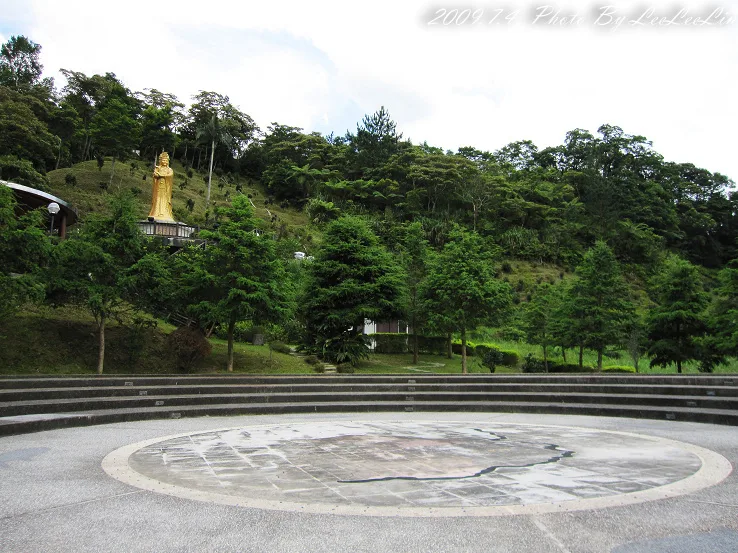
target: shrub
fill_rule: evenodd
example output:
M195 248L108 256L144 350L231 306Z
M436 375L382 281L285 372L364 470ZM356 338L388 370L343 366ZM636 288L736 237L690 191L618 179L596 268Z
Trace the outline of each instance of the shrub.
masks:
M207 357L210 353L212 349L210 344L200 329L196 329L188 327L180 327L173 332L167 337L166 344L167 349L174 361L175 369L187 372L199 361Z
M549 363L549 372L554 373L590 373L596 370L592 367L584 364L581 368L577 363Z
M374 343L374 353L393 354L400 354L408 352L408 334L386 333L377 333L369 335L369 337Z
M501 269L503 273L507 273L509 274L513 272L512 265L508 262L506 261L501 264Z
M192 169L187 169L187 170L186 174L188 178L193 178L193 173Z
M602 371L612 373L636 373L635 368L631 366L625 366L619 365L621 366L611 366L603 367Z
M65 175L65 183L70 186L76 186L77 184L77 179L76 175L69 173Z
M502 352L496 348L482 345L475 347L475 351L481 363L484 367L489 369L491 373L494 373L498 364L502 364L503 356Z
M520 356L517 351L509 350L501 350L502 358L501 364L505 366L513 367L517 367L520 363Z
M135 197L140 196L143 192L141 188L137 187L132 187L131 190L132 195Z
M429 354L438 355L442 355L446 353L447 343L447 339L444 337L436 337L418 336L418 346L419 352Z
M525 357L522 367L522 372L527 373L542 373L546 372L545 364L543 360L534 357L533 354L529 353Z
M346 374L352 374L356 371L355 370L351 363L346 362L348 363L341 363L336 366L337 373Z
M99 188L104 191L108 190L109 184L109 182L107 181L100 181L98 184Z
M325 368L323 364L322 363L318 363L313 366L313 370L317 373L321 374L325 373Z
M452 342L452 352L457 355L462 355L462 346L460 342ZM474 346L469 342L467 342L466 350L467 356L474 356Z
M322 349L322 357L327 360L334 363L349 363L354 365L361 359L368 358L369 351L366 336L362 334L354 334L346 332L337 337L326 339Z
M269 343L269 347L274 351L285 354L291 354L292 350L289 346L278 340L274 340Z
M305 362L310 365L316 365L320 364L320 361L317 356L313 355L309 355L304 358Z

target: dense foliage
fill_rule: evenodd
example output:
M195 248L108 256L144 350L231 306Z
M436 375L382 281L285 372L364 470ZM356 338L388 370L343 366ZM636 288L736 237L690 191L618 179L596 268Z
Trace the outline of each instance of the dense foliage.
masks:
M43 214L16 216L12 196L0 189L0 247L4 314L44 297L87 304L100 323L102 371L104 322L124 308L182 313L209 333L222 324L231 353L235 324L267 325L276 338L298 343L332 361L354 363L368 351L361 329L365 319L395 318L410 322L411 334L432 341L444 336L449 349L454 332L464 341L475 329L504 325L504 337L523 338L543 348L543 370L549 369L549 351L578 349L580 370L583 350L597 351L599 368L610 349L629 349L635 363L647 348L656 365L700 361L705 371L738 352L736 307L738 240L738 195L730 178L687 163L666 161L646 138L605 123L594 134L579 128L567 133L561 145L540 149L530 141L515 142L491 152L465 146L454 152L406 140L384 106L358 123L355 132L326 136L274 122L264 132L224 94L202 90L187 105L173 95L153 89L132 92L114 73L90 76L64 68L64 87L42 78L41 47L25 37L13 36L0 50L0 178L48 190L48 172L90 160L112 161L109 185L121 160L151 163L163 149L184 166L183 189L195 171L207 176L205 230L208 247L174 255L156 250L137 235L129 197L115 199L104 216L87 217L78 235L52 249L43 237ZM536 287L519 279L514 291L509 262L553 266L562 277ZM209 202L214 174L219 184L238 182L231 207ZM306 215L308 229L281 221L268 209L273 205ZM257 201L240 194L244 182L265 194ZM291 259L297 249L315 257L301 264ZM41 278L52 265L58 265L53 278ZM419 338L408 342L417 359ZM256 209L269 215L263 222L253 217ZM74 187L76 176L67 171L65 182ZM640 291L655 282L649 298Z

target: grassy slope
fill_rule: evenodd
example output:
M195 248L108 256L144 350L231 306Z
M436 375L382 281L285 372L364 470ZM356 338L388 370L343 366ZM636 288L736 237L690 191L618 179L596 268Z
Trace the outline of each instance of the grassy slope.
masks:
M107 194L121 190L133 190L137 195L138 214L142 220L149 214L151 199L153 164L142 161L116 162L113 183L106 192L100 188L100 183L109 183L112 164L110 158L106 158L104 165L100 171L95 160L80 163L70 168L64 168L48 173L51 193L72 204L78 211L82 219L92 212L105 211ZM205 220L205 199L207 184L207 175L194 171L184 188L180 188L186 177L186 173L179 161L173 159L174 183L172 202L175 219L189 224L202 225ZM274 204L265 207L266 194L259 185L242 180L243 194L249 194L255 207L255 215L268 222L276 232L284 222L290 234L301 240L304 251L308 251L315 236L308 230L306 214L291 208L284 209ZM232 197L236 195L235 182L219 187L220 178L214 174L211 189L211 207L229 205L228 194ZM75 175L77 182L76 186L67 184L65 179L68 174ZM194 200L194 207L191 214L187 208L187 201ZM277 220L272 224L270 213L277 216Z
M12 324L0 329L0 373L48 373L65 374L94 372L97 355L97 341L94 323L86 311L70 308L56 310L41 308L21 313ZM106 373L158 373L171 371L171 364L163 350L165 335L174 328L162 323L146 342L139 357L127 345L131 339L131 327L112 325L108 333ZM89 213L106 209L106 193L98 184L110 181L111 161L108 157L101 171L94 160L48 173L52 192L78 208L82 220ZM284 222L292 235L300 239L304 251L310 251L312 243L319 241L319 232L310 229L304 213L274 205L264 206L266 195L258 185L242 181L243 193L250 195L255 206L255 214L273 226L275 232ZM376 355L360 364L357 373L398 373L421 374L423 370L438 373L461 373L460 357L421 356L420 365L412 367L411 355ZM236 371L255 374L274 373L312 373L311 367L294 357L273 352L270 362L269 348L241 344L236 344ZM191 224L202 224L205 218L204 201L207 175L195 171L183 190L179 186L185 176L185 170L176 159L172 164L175 174L173 205L176 218ZM522 303L538 284L571 278L572 274L555 265L510 260L511 271L500 274L515 290ZM150 210L152 162L131 161L123 163L117 161L111 190L139 190L137 200L140 217L144 219ZM196 372L209 373L221 371L225 367L226 345L222 340L212 339L213 354L195 368ZM212 205L227 205L226 193L236 195L235 182L219 188L219 178L214 174L211 195ZM502 348L542 356L540 348L524 343L495 340ZM629 364L629 357L623 353L621 359L605 359L605 366ZM471 357L469 365L470 372L488 372ZM638 281L631 279L642 306L646 301ZM738 372L738 361L733 360L730 366L719 368L717 372ZM674 372L673 368L648 370L645 358L641 364L642 372ZM596 361L594 353L585 352L584 364L594 365ZM78 183L73 187L65 183L66 174L74 174ZM185 207L189 198L195 203L192 214ZM278 216L277 222L272 224L269 212ZM696 372L696 366L687 365L687 372ZM566 358L570 362L575 361L575 351ZM509 368L499 368L498 372L516 371Z

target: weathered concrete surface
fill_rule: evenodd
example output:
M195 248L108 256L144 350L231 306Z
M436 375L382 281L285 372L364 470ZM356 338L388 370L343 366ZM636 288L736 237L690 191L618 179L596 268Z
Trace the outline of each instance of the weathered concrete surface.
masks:
M719 453L735 465L738 455L738 433L731 427L659 421L562 416L450 413L364 413L356 415L305 415L191 419L124 423L0 438L0 550L5 551L317 551L408 551L563 552L578 553L647 551L646 543L683 535L699 544L702 550L720 552L738 550L738 477L733 473L716 485L678 496L619 507L493 517L430 517L335 515L243 507L198 501L145 490L112 479L100 466L106 455L128 444L186 433L273 424L334 422L337 429L351 421L406 421L420 433L423 421L452 421L454 428L502 427L506 423L564 426L630 432L692 444ZM675 479L694 472L694 466L670 477ZM681 452L688 466L693 452ZM382 422L376 427L388 429L388 422ZM437 470L431 463L429 474Z

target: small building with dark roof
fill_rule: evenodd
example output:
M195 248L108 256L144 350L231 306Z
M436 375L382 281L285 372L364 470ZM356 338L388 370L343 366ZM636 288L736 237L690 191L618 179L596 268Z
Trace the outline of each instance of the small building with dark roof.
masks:
M12 189L17 200L19 208L23 211L30 211L39 208L45 208L53 202L57 203L60 208L58 215L54 216L52 223L52 229L58 229L59 239L65 239L67 227L76 223L78 219L78 213L70 204L59 198L46 192L30 187L6 181L0 180L0 185L5 185Z

